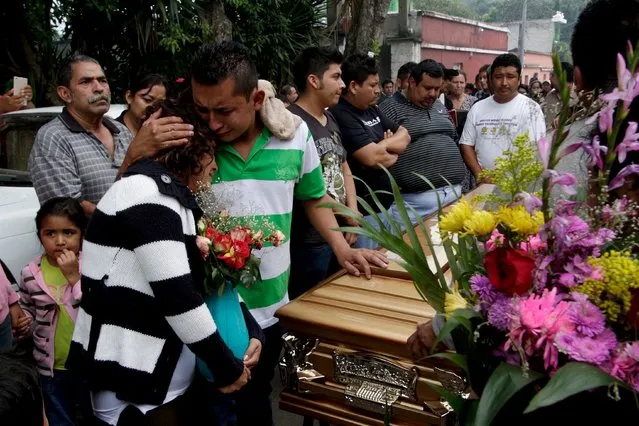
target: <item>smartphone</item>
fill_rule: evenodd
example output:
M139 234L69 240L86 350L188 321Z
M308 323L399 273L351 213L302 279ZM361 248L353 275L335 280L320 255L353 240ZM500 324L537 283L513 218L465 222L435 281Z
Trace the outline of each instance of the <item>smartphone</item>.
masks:
M13 79L13 92L14 96L20 96L21 91L28 85L28 80L27 78L14 76ZM23 105L27 106L27 101L25 98L23 101Z

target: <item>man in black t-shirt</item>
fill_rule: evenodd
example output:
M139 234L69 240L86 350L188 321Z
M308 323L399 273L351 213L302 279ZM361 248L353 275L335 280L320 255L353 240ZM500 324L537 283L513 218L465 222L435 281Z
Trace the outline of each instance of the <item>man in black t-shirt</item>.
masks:
M304 50L296 59L293 66L294 82L301 92L296 103L287 107L290 111L299 116L306 122L312 135L319 155L328 195L337 202L345 205L354 211L358 211L353 176L346 160L346 151L342 145L340 130L334 117L326 108L336 105L344 87L340 65L343 59L342 54L334 48L318 47L311 47ZM331 248L309 221L301 205L294 204L291 238L291 271L289 289L289 296L291 300L297 297L327 277L333 253ZM357 222L351 219L341 218L341 224L357 227ZM345 237L351 246L356 240L356 234L346 234Z
M338 104L330 110L336 119L342 135L342 143L349 156L348 161L354 176L360 178L374 191L390 191L390 183L385 172L380 169L380 165L388 168L395 164L410 142L410 137L406 129L390 121L375 104L380 93L378 70L375 60L365 55L351 55L342 65L342 78L346 86ZM356 193L377 211L379 211L366 186L361 181L356 181ZM360 235L355 247L374 248L377 244ZM393 202L393 196L378 193L377 195L384 208L388 208ZM370 223L376 225L376 221L369 217L365 216ZM360 211L366 214L366 210L360 205Z

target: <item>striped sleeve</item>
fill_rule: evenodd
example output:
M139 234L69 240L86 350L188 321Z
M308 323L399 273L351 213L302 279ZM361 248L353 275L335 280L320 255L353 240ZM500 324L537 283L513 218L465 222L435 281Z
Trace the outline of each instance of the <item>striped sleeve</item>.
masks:
M137 257L143 273L150 286L157 303L168 323L180 340L188 346L199 358L203 360L215 376L216 384L220 387L233 383L243 372L243 363L235 357L220 337L213 319L193 281L188 260L182 220L180 216L175 210L164 203L172 198L159 194L155 199L147 199L146 202L134 205L118 213L119 219L130 237L131 247Z
M21 272L21 278L19 282L20 302L19 300L20 306L27 315L31 317L32 320L35 320L36 316L36 312L35 305L31 299L31 295L29 291L27 282L35 280L27 265Z
M303 155L299 180L296 185L294 193L297 200L304 200L319 199L325 195L326 189L319 157L313 138L306 124L302 123L298 132L305 129L307 133L306 140L303 146Z

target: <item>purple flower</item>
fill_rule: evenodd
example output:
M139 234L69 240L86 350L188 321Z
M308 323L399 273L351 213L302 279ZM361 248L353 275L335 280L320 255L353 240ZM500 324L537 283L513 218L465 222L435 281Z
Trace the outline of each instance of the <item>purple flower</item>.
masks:
M541 161L545 169L549 168L549 158L551 145L551 141L547 137L543 137L537 141L538 150Z
M542 205L542 201L539 198L532 195L527 192L522 192L517 194L515 198L515 203L512 205L515 206L523 204L525 209L528 213L532 214L540 209Z
M581 143L581 146L584 150L590 157L588 166L592 168L596 165L599 169L603 169L604 165L602 156L606 154L608 150L608 147L600 144L600 139L599 135L595 135L591 143L585 141Z
M639 133L637 133L638 122L630 122L627 129L623 141L617 146L616 151L618 156L618 160L621 164L626 160L627 152L639 150Z
M502 330L507 330L510 319L510 316L513 310L512 305L513 298L498 294L495 300L488 308L488 322L496 328Z
M639 391L639 341L626 343L617 354L613 362L610 372L612 376L631 385L636 391Z
M618 53L617 60L617 71L618 87L611 92L600 97L603 101L607 102L610 107L614 107L619 100L624 101L624 108L627 110L632 102L639 94L638 75L633 76L626 67L626 63L622 55Z
M605 328L605 318L599 308L587 300L587 296L579 293L573 293L574 304L573 302L569 311L569 317L575 326L575 330L583 336L594 337L603 332Z
M565 287L572 288L584 282L586 278L592 277L593 269L580 255L575 255L568 262L564 264L563 268L564 272L560 274L559 283Z
M609 184L608 189L611 190L619 188L624 185L627 177L639 173L639 164L632 164L623 168L615 177Z
M576 194L576 189L575 191L574 186L577 182L576 177L572 173L566 172L561 173L554 170L549 169L544 173L544 177L551 177L550 187L557 185L562 186L567 194L572 195Z
M612 129L612 127L614 120L613 116L614 114L614 107L608 106L603 108L600 112L599 117L599 128L601 133L604 133Z
M572 360L584 362L599 366L602 365L610 360L612 351L616 348L617 342L615 334L610 329L606 329L596 337L577 336L568 332L560 332L555 339L555 343L558 349L569 356Z
M570 216L575 215L575 208L581 205L582 203L577 201L567 200L557 200L555 207L555 216Z
M492 304L497 296L497 293L494 287L490 282L488 278L480 274L476 274L469 280L471 288L479 297L482 304Z

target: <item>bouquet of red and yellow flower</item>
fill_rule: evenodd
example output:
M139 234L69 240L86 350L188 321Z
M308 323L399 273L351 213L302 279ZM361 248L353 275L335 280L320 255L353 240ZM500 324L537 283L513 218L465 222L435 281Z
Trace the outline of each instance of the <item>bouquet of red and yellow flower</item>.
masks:
M247 288L256 283L261 281L260 268L260 258L253 253L253 251L262 249L266 243L275 246L281 245L285 238L284 233L271 227L267 236L261 226L257 229L244 225L231 218L226 212L223 211L213 218L204 216L198 223L197 230L196 243L205 261L205 291L209 294L216 290L221 292L226 282L231 282L234 286L241 284Z

